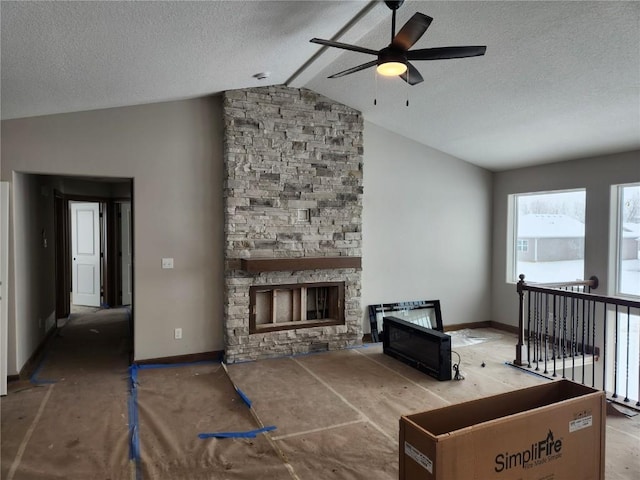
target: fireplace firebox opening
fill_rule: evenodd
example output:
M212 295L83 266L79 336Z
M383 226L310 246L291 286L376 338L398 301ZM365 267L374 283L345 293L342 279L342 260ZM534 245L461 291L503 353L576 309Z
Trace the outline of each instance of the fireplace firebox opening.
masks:
M249 321L250 333L260 333L274 331L344 324L344 282L324 282L284 285L263 285L250 287L250 310Z

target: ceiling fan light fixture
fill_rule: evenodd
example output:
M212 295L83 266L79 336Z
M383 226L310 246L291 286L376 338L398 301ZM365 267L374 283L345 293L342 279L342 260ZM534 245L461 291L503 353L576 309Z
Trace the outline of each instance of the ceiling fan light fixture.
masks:
M397 76L402 74L407 71L407 66L405 63L394 61L387 61L389 62L380 63L377 67L377 71L380 75L387 76Z
M312 38L311 42L325 46L377 56L376 60L367 62L331 75L327 78L338 78L376 66L377 73L384 76L398 76L410 85L415 85L424 81L421 74L411 62L415 61L436 60L472 57L484 55L486 50L486 46L461 46L415 49L411 49L428 29L434 19L417 11L396 34L396 11L403 4L405 0L385 0L385 4L392 10L391 43L386 47L379 50L328 40Z

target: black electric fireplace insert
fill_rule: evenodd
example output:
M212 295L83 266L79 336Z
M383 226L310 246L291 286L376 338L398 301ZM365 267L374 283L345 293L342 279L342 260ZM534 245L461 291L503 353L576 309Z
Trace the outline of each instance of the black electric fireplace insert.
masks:
M382 319L383 327L382 332L383 352L439 380L451 380L451 337L444 333L440 304L439 300L420 301L373 305L369 307L372 336L373 341L379 341L378 325Z

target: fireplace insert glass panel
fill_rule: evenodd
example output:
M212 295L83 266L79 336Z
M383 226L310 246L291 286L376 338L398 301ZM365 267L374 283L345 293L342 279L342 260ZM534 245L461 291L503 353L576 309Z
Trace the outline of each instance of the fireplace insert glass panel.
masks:
M314 283L283 285L274 285L254 286L250 288L250 333L254 333L319 326L344 324L344 282L329 282L327 283Z
M369 305L369 316L371 329L372 341L377 342L382 341L379 334L382 330L384 316L392 316L424 328L433 329L444 333L440 303L440 300L420 300L418 301L413 301L379 304Z

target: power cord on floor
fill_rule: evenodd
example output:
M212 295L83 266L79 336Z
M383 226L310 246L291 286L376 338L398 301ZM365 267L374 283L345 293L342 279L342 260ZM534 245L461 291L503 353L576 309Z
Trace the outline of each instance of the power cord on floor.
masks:
M458 362L453 364L452 367L455 373L454 374L453 380L460 381L460 380L464 380L465 377L460 373L461 357L458 352L456 352L452 350L452 353L456 354L458 358Z

